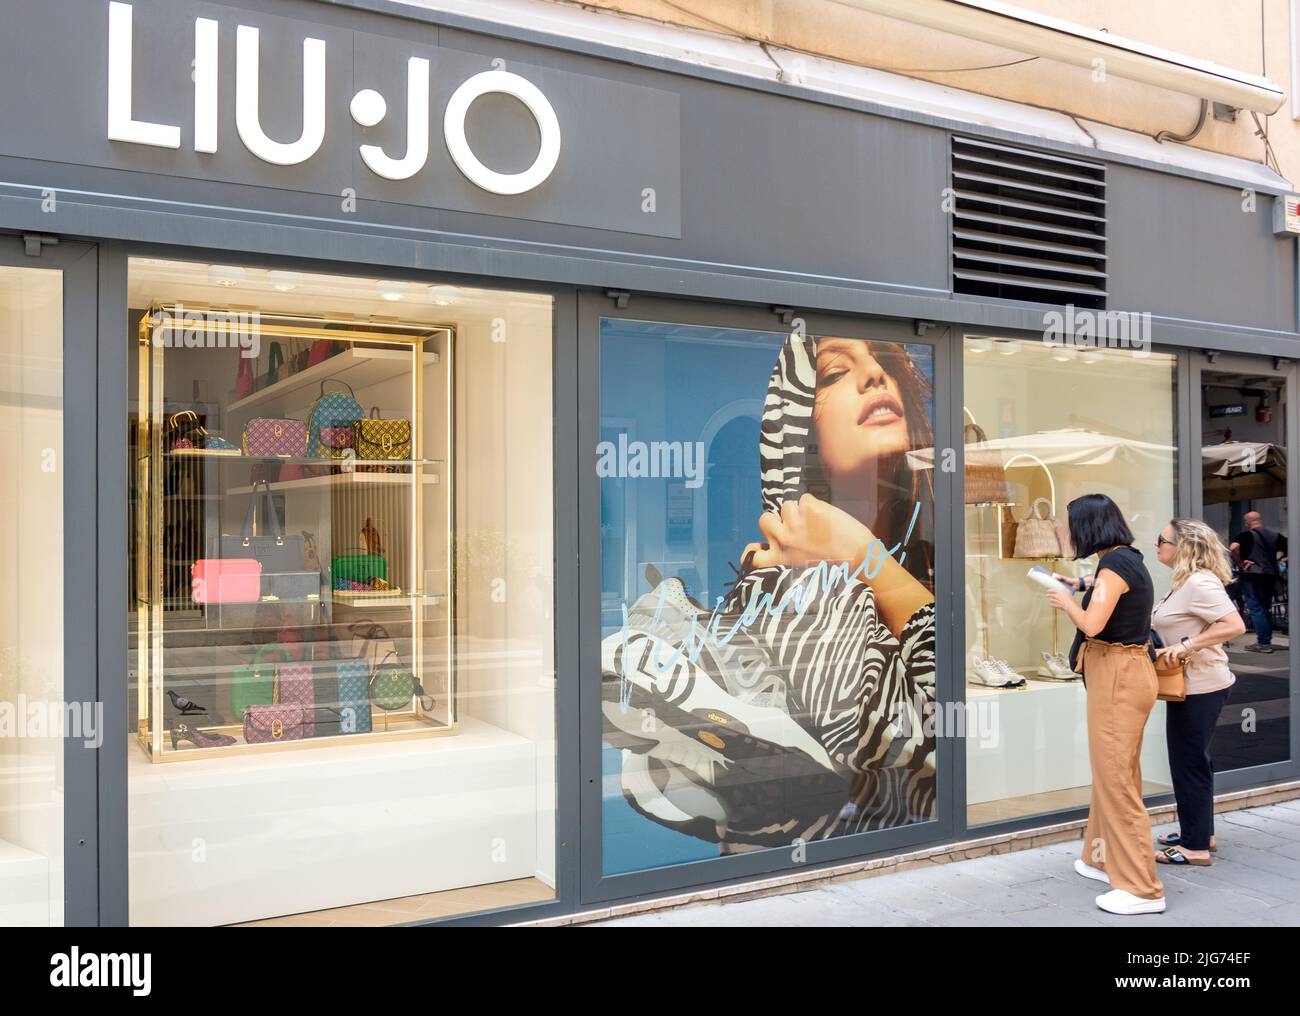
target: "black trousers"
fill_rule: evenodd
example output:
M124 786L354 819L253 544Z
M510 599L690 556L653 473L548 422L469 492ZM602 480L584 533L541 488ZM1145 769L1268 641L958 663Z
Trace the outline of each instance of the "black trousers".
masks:
M1180 826L1180 845L1193 850L1208 850L1214 830L1213 789L1213 768L1209 749L1214 730L1230 689L1190 695L1182 702L1166 702L1166 724L1167 746Z

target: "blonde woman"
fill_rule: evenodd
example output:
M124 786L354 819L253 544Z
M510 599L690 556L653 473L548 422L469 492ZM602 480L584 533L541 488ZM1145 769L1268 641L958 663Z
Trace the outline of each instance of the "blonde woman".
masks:
M1163 864L1209 866L1213 848L1213 767L1208 747L1234 679L1223 644L1245 632L1246 626L1227 594L1224 586L1231 578L1230 555L1213 529L1197 519L1174 518L1157 538L1156 559L1173 570L1171 592L1153 609L1152 626L1164 643L1161 656L1184 660L1187 696L1183 702L1168 702L1166 714L1167 746L1180 826L1179 833L1160 837L1156 861Z

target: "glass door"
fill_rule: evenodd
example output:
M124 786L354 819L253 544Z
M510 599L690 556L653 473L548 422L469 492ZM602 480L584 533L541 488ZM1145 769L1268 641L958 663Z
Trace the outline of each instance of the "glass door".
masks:
M95 250L85 245L27 245L21 238L0 238L0 434L0 587L0 809L0 926L55 926L97 923L95 804L98 747L102 740L102 710L96 688L94 617L95 503Z
M1234 683L1222 710L1211 747L1215 772L1223 773L1285 763L1293 757L1291 705L1293 656L1289 628L1289 603L1292 593L1289 563L1289 511L1290 481L1287 458L1295 370L1289 363L1268 358L1214 354L1193 357L1193 426L1198 426L1201 454L1196 511L1218 534L1233 557L1233 579L1227 590L1247 626L1246 634L1225 646Z
M945 635L937 621L936 592L947 581L936 545L949 474L935 468L935 435L942 427L940 342L918 338L910 324L631 297L627 302L592 293L580 303L582 389L600 411L582 416L580 447L594 469L580 478L584 571L582 591L584 896L608 899L835 860L940 837L945 822L943 766L948 748L935 729Z

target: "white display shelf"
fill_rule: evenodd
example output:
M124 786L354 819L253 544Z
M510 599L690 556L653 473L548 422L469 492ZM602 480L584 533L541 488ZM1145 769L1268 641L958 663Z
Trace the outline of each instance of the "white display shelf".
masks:
M247 396L229 403L225 410L229 414L241 413L256 408L281 406L306 390L318 392L321 382L329 380L343 380L355 390L399 377L410 377L412 354L409 350L387 349L352 346L320 363L293 374ZM423 361L426 366L439 362L438 353L424 352Z
M343 485L410 485L413 473L381 473L347 472L285 481L273 481L268 485L272 491L328 490ZM227 488L226 496L252 494L252 484ZM437 484L440 480L436 473L422 474L422 482L426 484ZM423 465L441 465L441 462L427 461Z

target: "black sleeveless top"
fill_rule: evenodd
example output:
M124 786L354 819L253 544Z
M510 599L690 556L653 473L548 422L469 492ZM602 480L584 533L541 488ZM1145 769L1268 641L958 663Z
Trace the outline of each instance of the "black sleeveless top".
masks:
M1150 637L1150 623L1154 600L1154 590L1152 580L1139 551L1132 547L1123 546L1107 552L1100 558L1094 577L1105 569L1114 572L1128 584L1128 591L1120 596L1106 625L1095 637L1099 641L1123 644L1144 644ZM1071 661L1076 661L1078 650L1086 637L1078 630L1070 654ZM1081 606L1087 610L1095 588L1095 584L1084 593Z

